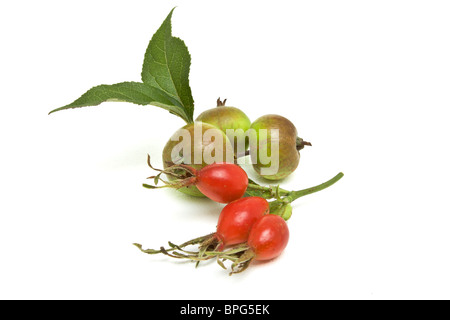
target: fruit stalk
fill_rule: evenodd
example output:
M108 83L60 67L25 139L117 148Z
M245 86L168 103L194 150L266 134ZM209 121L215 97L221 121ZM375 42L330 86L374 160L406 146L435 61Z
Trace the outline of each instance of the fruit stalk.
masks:
M268 196L266 197L269 198L274 198L278 196L286 196L291 194L293 192L281 188L278 186L271 186L267 187L259 185L255 183L249 179L249 183L247 187L247 190L261 192Z
M299 152L301 150L306 146L311 146L313 145L309 142L303 140L302 138L298 137L297 136L296 143L296 148Z
M271 186L267 187L259 185L251 181L250 180L247 189L249 190L263 192L268 195L269 198L276 198L281 196L285 197L283 199L284 202L292 202L301 197L307 195L320 191L329 187L338 181L345 175L341 172L336 175L336 176L329 180L319 185L305 189L294 191L290 191L283 189L278 186Z
M341 178L345 175L341 172L336 175L336 176L329 180L328 181L316 186L301 190L295 191L290 192L287 196L283 198L283 201L290 202L288 203L292 202L301 197L307 195L323 190L329 187L341 179Z

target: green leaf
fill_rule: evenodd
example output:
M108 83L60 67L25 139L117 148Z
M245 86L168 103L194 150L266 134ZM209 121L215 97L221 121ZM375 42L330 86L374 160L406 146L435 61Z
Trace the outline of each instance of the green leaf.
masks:
M151 39L145 55L142 72L142 79L143 83L135 82L125 82L109 85L101 85L91 88L75 101L62 107L50 111L49 114L57 111L88 106L94 106L106 101L120 101L143 105L149 104L163 108L180 117L188 123L193 123L194 104L188 79L191 59L188 51L183 41L178 38L172 37L171 32L171 18L174 8L172 10L161 26Z
M179 102L158 89L139 82L124 82L110 85L100 85L90 89L79 98L73 102L65 106L52 110L49 114L58 111L72 108L76 108L88 106L94 106L106 101L117 101L128 102L140 105L146 105L151 104L165 109L185 119L187 116L184 109Z
M141 76L143 82L161 90L171 97L179 102L183 106L189 122L193 122L194 103L189 83L189 74L191 59L190 55L186 46L182 40L172 36L171 18L174 8L157 31L153 36L146 50Z

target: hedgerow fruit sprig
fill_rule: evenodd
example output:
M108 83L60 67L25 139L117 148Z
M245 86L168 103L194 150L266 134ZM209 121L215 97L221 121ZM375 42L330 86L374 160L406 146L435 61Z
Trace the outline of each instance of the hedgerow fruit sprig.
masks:
M53 110L49 114L63 110L97 105L111 101L119 101L142 105L153 105L164 109L184 120L186 125L177 130L165 146L162 155L164 169L154 169L148 156L148 165L159 173L151 178L155 185L143 184L149 189L170 187L193 196L205 196L217 202L227 203L220 215L216 231L208 235L195 238L178 245L169 242L169 248L143 250L141 244L134 244L142 251L149 254L164 254L171 257L198 262L215 258L224 269L226 260L231 262L231 274L244 271L255 260L264 260L276 258L288 244L289 232L286 222L292 215L292 202L301 197L327 188L342 178L343 174L339 173L329 181L308 189L289 191L278 186L262 186L251 180L243 169L234 163L227 163L230 153L236 164L241 156L252 155L254 172L269 180L279 180L288 176L298 167L301 149L312 144L297 136L297 129L291 121L279 115L270 114L260 117L252 123L242 110L224 105L226 101L217 100L217 108L205 111L194 120L194 101L189 83L189 76L191 59L188 49L182 40L172 35L172 10L152 37L145 53L141 74L141 82L122 82L110 85L103 84L91 88L70 104ZM187 133L188 137L182 141L190 143L191 149L181 152L177 148L179 136ZM224 158L206 162L204 155L206 151ZM247 139L246 129L257 131L255 140ZM266 169L271 168L272 161L279 165L277 172L269 173ZM237 136L226 133L229 129L242 131ZM265 156L270 152L276 158L267 162ZM201 154L201 161L192 161L195 154ZM195 139L195 132L201 132L201 139ZM267 129L269 133L264 142L264 133ZM192 246L198 246L197 250L187 250ZM278 150L272 150L272 146L279 146ZM205 139L206 131L211 135ZM238 147L238 140L244 143Z

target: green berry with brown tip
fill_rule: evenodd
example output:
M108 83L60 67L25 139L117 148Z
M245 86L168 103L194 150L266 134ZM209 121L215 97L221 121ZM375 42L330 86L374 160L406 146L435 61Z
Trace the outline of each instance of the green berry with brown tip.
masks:
M251 121L243 111L235 107L225 105L227 99L221 101L219 97L217 101L217 107L215 108L209 109L203 112L197 117L196 121L202 121L213 125L222 130L227 135L230 140L235 154L239 151L238 146L239 141L245 142L245 148L240 151L245 152L249 146L249 140L245 134L251 125ZM236 134L232 135L229 133L227 134L227 129L231 129ZM234 131L234 130L242 129L242 131Z
M284 117L274 114L269 114L259 118L252 123L251 128L255 130L257 139L250 142L250 154L256 149L257 158L253 165L256 172L264 178L271 180L279 180L285 178L295 171L300 161L300 155L299 151L306 145L312 145L297 136L297 129L291 121ZM261 169L273 166L272 161L265 163L261 160L262 155L270 157L279 160L278 171L272 174L262 174ZM267 140L260 143L263 138L258 130L267 129ZM279 148L274 150L275 154L272 154L272 145L277 140L279 144ZM272 136L271 129L278 129L278 138Z

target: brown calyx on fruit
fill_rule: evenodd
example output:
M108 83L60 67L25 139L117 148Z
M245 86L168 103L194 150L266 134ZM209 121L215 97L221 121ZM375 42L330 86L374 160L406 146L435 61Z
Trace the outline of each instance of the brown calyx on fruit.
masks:
M221 107L225 106L225 104L227 100L228 99L224 99L223 101L220 100L220 96L217 100L217 107Z
M147 179L153 179L155 185L143 184L143 186L150 189L154 189L168 187L179 189L185 187L191 186L197 184L197 170L190 166L183 164L175 164L168 167L164 169L158 169L153 167L150 160L150 155L147 156L147 163L150 168L154 170L159 172L157 175L148 177ZM161 175L164 174L168 177L172 177L172 181L167 181L161 178ZM156 186L160 180L164 185L160 186Z
M297 136L296 143L296 148L299 152L301 150L306 146L311 146L313 145L309 142L303 140L302 138L298 137Z

